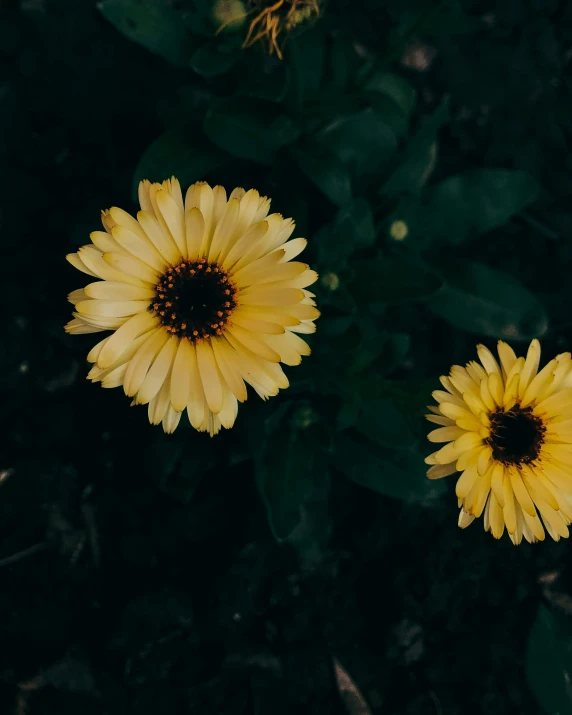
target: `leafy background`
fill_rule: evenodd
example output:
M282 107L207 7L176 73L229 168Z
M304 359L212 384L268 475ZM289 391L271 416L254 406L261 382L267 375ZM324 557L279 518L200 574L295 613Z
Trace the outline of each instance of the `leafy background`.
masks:
M476 523L460 532L452 480L430 482L424 478L425 433L421 415L440 374L474 357L476 343L507 339L522 351L533 336L542 338L546 357L572 344L570 281L572 221L572 6L563 0L441 0L329 0L320 20L292 34L282 63L256 47L240 50L246 27L215 34L211 0L83 0L9 0L0 5L0 121L2 278L0 528L0 713L69 713L342 714L491 715L572 713L572 578L568 543L513 546L506 537L498 543ZM104 391L85 382L85 356L92 339L63 334L70 311L65 295L82 282L63 259L97 228L100 209L114 204L133 209L138 179L162 180L174 173L185 184L199 180L258 189L309 238L308 259L322 276L317 289L322 316L312 342L313 356L289 372L292 388L265 404L252 399L241 408L236 427L212 440L181 426L172 437L148 426L145 409L130 410L121 390ZM406 222L408 233L403 239L394 222Z

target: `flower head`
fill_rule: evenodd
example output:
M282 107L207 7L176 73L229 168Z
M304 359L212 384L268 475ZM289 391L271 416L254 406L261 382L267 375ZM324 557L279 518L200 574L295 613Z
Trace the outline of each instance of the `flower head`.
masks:
M166 432L174 432L185 409L194 428L214 434L234 424L239 403L247 399L246 382L265 400L290 384L279 363L296 366L311 350L297 333L313 333L318 312L309 287L318 277L306 264L292 260L307 246L304 238L289 239L294 229L293 220L269 213L270 201L254 190L234 189L228 198L224 187L198 182L188 189L184 202L179 182L174 178L161 184L142 181L139 186L140 211L135 218L116 206L101 213L104 230L91 233L92 242L66 258L74 267L98 280L70 294L69 299L75 306L74 318L65 327L70 334L114 331L91 350L87 359L94 364L87 377L105 387L121 386L135 404L148 404L150 423L162 423Z
M512 348L502 341L498 343L499 362L482 344L477 349L481 364L472 361L464 367L453 365L449 376L440 377L444 389L432 393L439 406L431 406L427 419L440 426L428 435L429 441L448 443L425 460L431 466L427 476L434 480L460 471L456 491L460 508L459 525L463 529L484 512L484 529L500 539L505 528L514 544L519 544L523 537L530 542L544 539L546 530L554 540L569 536L568 525L572 519L572 362L570 353L559 354L539 372L540 348L539 340L532 340L526 358L516 356Z
M249 47L259 41L266 42L269 55L276 54L281 60L283 56L279 38L286 35L298 26L319 15L320 11L320 5L319 0L249 0L250 13L256 13L250 24L246 39L243 44L244 48Z

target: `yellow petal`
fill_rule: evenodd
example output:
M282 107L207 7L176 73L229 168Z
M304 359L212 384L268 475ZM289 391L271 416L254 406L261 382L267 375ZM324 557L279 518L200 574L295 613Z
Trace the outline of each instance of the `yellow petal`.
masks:
M178 347L179 339L175 337L170 337L159 352L152 365L146 375L135 399L138 404L146 404L158 393L164 382L168 380L172 366Z
M201 377L199 370L197 358L196 348L194 344L190 344L191 349L189 355L191 360L190 375L190 384L189 397L187 407L187 412L191 425L196 429L200 429L210 411L207 406Z
M479 358L485 369L488 375L496 371L501 377L501 371L499 366L496 360L490 350L480 343L477 347L477 351Z
M503 464L496 462L493 467L491 475L491 488L500 506L504 507L504 492L505 468Z
M155 197L159 211L177 247L183 256L186 251L185 223L182 209L174 198L166 191L162 190L158 190Z
M198 366L206 401L210 410L215 414L222 409L223 401L223 390L220 376L210 342L205 341L201 341L196 344L196 350Z
M141 211L137 214L138 221L154 247L160 254L168 265L175 265L180 262L183 256L171 236L162 226L155 216L153 212Z
M517 500L523 510L532 516L535 516L536 510L534 504L518 469L513 468L509 470L510 481L512 489Z
M504 479L503 488L503 517L509 534L515 534L517 527L517 521L515 500L510 479L508 477Z
M505 522L504 524L503 512L495 497L494 493L491 492L488 505L489 507L489 517L490 531L495 538L500 539L504 532Z
M481 444L482 444L482 440L477 434L469 432L458 439L454 442L447 445L436 453L435 458L439 464L447 464L459 458L464 452L468 451Z
M226 331L231 335L243 346L257 355L271 362L279 362L281 358L280 354L256 335L234 324L227 327Z
M460 499L464 499L472 489L479 477L476 467L474 466L463 471L456 484L456 494Z
M169 335L161 328L157 328L155 331L150 331L149 336L145 342L129 362L123 383L125 394L131 397L137 393L141 386L147 374L152 363L161 349L167 341Z
M462 509L460 512L458 522L458 526L463 529L470 525L474 521L475 517L471 514L467 512Z
M145 311L137 314L132 317L113 334L102 348L97 361L97 365L103 369L110 367L125 349L128 344L140 335L150 330L158 325L154 316Z
M244 381L236 364L235 355L235 350L224 337L220 339L213 339L211 342L215 358L220 371L229 388L239 402L244 402L247 397L247 391Z
M520 374L519 389L518 396L522 398L535 375L537 374L540 360L541 348L538 339L533 339L528 350L525 364Z
M191 384L191 378L193 367L193 363L192 348L190 342L186 339L181 339L174 359L170 379L170 388L169 393L171 405L176 412L180 412L186 408L188 403Z
M200 249L204 240L205 230L205 220L199 208L194 207L187 211L185 215L186 239L186 257L193 259L198 258Z
M427 472L427 477L433 480L442 478L451 475L457 471L456 467L455 462L445 465L435 465L429 468Z
M502 341L498 341L498 351L503 373L504 379L509 374L517 359L516 355L511 347L506 343Z
M428 440L431 442L447 442L455 440L465 434L465 431L455 425L456 426L448 426L431 431L427 436Z

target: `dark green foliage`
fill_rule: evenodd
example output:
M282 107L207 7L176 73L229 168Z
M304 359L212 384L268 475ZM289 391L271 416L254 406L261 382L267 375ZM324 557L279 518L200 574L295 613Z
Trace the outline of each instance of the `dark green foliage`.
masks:
M570 701L570 556L568 543L514 547L483 532L481 520L458 531L454 476L434 482L425 479L428 426L422 417L441 373L475 358L475 343L513 342L522 353L531 337L542 337L544 361L572 346L570 271L572 259L572 155L571 6L564 1L334 0L322 4L321 19L296 28L285 46L283 61L267 56L260 45L241 50L250 19L218 32L213 0L131 0L14 2L0 3L0 131L3 336L0 340L2 445L0 468L0 714L121 715L347 715L333 669L337 659L360 688L373 715L569 715ZM99 228L99 211L115 204L135 213L138 180L160 181L175 174L185 186L198 180L259 190L272 198L272 210L293 217L309 245L300 258L321 274L314 288L322 314L301 367L285 368L291 388L264 403L251 391L234 428L211 440L183 423L167 437L119 390L104 390L85 381L87 352L99 336L65 336L62 325L71 317L66 294L88 282L63 261ZM547 578L559 575L559 592L544 606Z
M562 715L572 710L572 625L568 616L556 609L552 610L541 604L529 635L526 654L526 671L529 683L543 710L546 715Z

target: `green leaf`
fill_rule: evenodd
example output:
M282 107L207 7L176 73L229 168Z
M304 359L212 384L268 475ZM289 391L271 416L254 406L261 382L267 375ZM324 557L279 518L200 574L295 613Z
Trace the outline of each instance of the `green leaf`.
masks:
M288 89L288 75L283 65L277 67L273 67L271 71L264 72L259 66L253 67L249 73L249 79L245 86L241 88L241 92L246 96L273 102L282 102Z
M452 35L465 34L478 31L483 29L484 23L480 18L471 16L465 13L457 0L449 0L436 5L434 10L426 15L416 26L417 33L420 35L444 35L448 36Z
M347 169L337 158L334 154L313 144L307 144L303 147L292 149L292 155L301 170L324 194L333 203L340 206L350 202L352 195L350 177Z
M379 331L376 319L367 319L361 318L359 325L362 335L361 339L352 352L351 373L361 372L375 362L375 369L378 374L386 373L401 362L409 350L410 340L408 335L401 333L391 333L385 330Z
M535 179L524 172L515 170L493 169L480 169L471 171L446 179L428 191L419 204L414 203L410 206L406 220L413 236L426 243L459 244L507 223L511 217L517 214L537 199L539 192L539 187Z
M437 155L437 134L442 125L449 121L449 100L445 97L438 107L429 117L425 118L415 136L409 141L395 161L393 170L379 192L385 197L392 197L402 193L417 194L422 187L426 184L435 166Z
M199 48L193 55L191 61L192 69L199 74L206 77L216 76L227 72L233 65L239 57L238 53L229 51L223 52L214 44L206 44Z
M407 117L411 114L416 102L416 91L407 80L397 75L383 71L375 70L369 77L364 85L364 89L389 98L401 111Z
M507 340L520 340L527 341L535 337L540 338L545 334L548 328L548 318L538 298L512 276L502 271L491 268L481 263L455 259L451 259L446 262L442 262L439 267L447 282L445 287L429 301L428 306L433 313L443 318L453 325L467 331Z
M340 471L353 482L388 497L409 501L418 501L431 498L442 492L444 488L443 482L427 480L423 456L415 451L399 451L386 448L377 448L369 442L357 439L343 433L336 436L331 457L331 466Z
M391 449L411 449L415 444L415 439L404 416L400 413L389 399L382 399L364 394L360 403L361 408L354 427L371 441Z
M332 84L335 89L336 93L342 92L346 89L358 67L359 59L355 49L355 41L353 37L349 32L342 30L334 38L329 57L331 68Z
M187 32L180 16L169 4L150 0L104 0L97 5L100 11L108 21L112 23L117 29L130 39L175 65L185 67L189 65L192 49L192 38Z
M354 262L355 278L349 289L360 304L367 305L379 303L386 304L393 304L427 299L442 287L443 281L439 274L419 258L405 255Z
M315 139L320 144L334 153L342 163L348 167L350 174L356 178L381 173L391 160L397 148L397 142L395 134L392 129L381 121L379 116L373 109L369 108L349 116L337 118L316 135Z
M385 94L375 91L366 91L365 98L370 105L380 117L384 124L388 126L393 131L395 135L401 137L407 133L409 124L409 118L392 98Z
M160 182L173 175L177 177L183 187L204 179L211 172L222 166L227 160L224 154L206 140L198 128L190 127L187 131L177 130L170 130L163 134L148 147L139 161L134 173L134 191L136 196L138 183L143 179L148 179L153 182Z
M281 113L275 104L254 98L237 96L219 99L211 105L204 119L204 130L212 142L232 155L241 158L267 164L271 163L273 156L278 149L291 143L297 139L299 132L293 121L287 116Z
M340 208L333 223L324 225L314 236L313 243L318 249L318 263L320 270L337 271L345 264L347 260L356 250L370 246L374 243L376 234L371 208L365 199L358 198Z
M283 541L292 535L303 520L305 502L315 495L316 491L327 489L327 472L320 463L318 448L302 430L293 430L288 434L281 430L266 439L255 459L255 474L257 486L266 508L271 529L277 541Z
M347 241L353 243L356 248L368 247L374 244L376 236L376 232L371 208L367 201L363 198L358 198L341 208L336 215L335 224L338 232L345 235Z
M214 467L216 461L210 446L196 454L193 451L193 446L189 442L189 437L181 438L176 438L176 441L164 439L164 434L153 438L145 448L145 462L149 472L158 480L158 486L162 491L178 501L185 503L190 502L205 473ZM193 458L189 458L190 453L193 453Z
M570 618L541 604L529 635L526 652L525 669L529 685L546 715L568 715L572 710L572 622Z
M305 100L314 97L319 88L324 70L325 56L325 34L321 23L317 23L314 27L291 39L288 45L285 60L287 64L290 81L290 88L293 94L293 100L296 105L302 105Z

